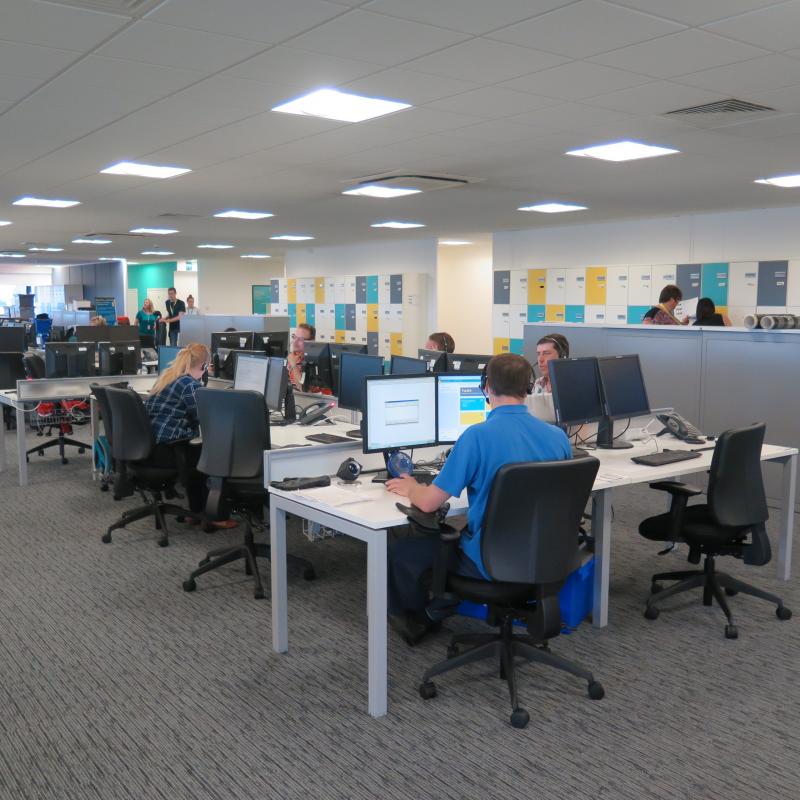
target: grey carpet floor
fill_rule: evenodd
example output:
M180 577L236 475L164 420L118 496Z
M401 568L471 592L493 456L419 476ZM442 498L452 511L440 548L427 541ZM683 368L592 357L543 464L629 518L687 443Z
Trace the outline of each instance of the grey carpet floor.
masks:
M412 650L390 633L390 715L377 721L366 715L365 548L344 538L311 543L294 531L289 550L313 559L320 578L312 583L290 570L290 653L280 656L271 651L270 599L256 601L240 565L201 578L195 594L183 593L181 582L207 548L236 538L236 532L210 536L173 522L171 547L157 548L152 527L139 522L104 546L99 535L130 503L115 503L89 479L88 456L74 456L66 467L51 455L32 462L29 487L19 489L14 463L0 477L0 798L51 800L286 798L612 798L616 800L800 797L799 672L800 618L781 624L768 604L736 597L740 640L724 640L721 612L701 605L697 594L679 599L655 623L643 620L642 609L652 571L683 568L683 556L656 557L655 547L634 534L639 519L665 503L641 488L616 496L610 627L599 631L588 625L553 642L553 649L592 668L607 690L603 702L588 701L583 682L533 665L520 669L520 693L532 721L523 732L509 728L507 690L487 662L439 679L439 697L425 703L416 692L422 671L444 655L446 632ZM798 580L780 585L772 568L747 568L736 562L728 570L780 594L800 613ZM449 620L446 629L477 627L474 621ZM8 461L14 461L15 441L7 437Z

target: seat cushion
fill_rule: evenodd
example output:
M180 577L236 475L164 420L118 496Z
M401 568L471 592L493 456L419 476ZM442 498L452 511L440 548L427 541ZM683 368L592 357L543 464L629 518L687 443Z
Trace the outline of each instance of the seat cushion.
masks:
M462 576L455 573L449 573L447 581L448 590L463 599L478 603L516 606L525 604L536 599L537 588L531 585L490 581Z
M714 545L726 545L744 537L749 529L745 528L722 527L716 524L712 518L707 504L689 505L685 511L683 523L678 541L684 541L691 545L705 546ZM655 541L672 541L671 532L671 516L668 512L645 519L639 526L639 533L646 538Z

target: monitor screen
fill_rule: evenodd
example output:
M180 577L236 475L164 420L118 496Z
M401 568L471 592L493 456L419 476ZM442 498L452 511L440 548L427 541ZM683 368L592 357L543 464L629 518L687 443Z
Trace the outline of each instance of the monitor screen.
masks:
M627 418L650 414L649 402L638 355L623 355L597 358L605 406L606 415L612 419Z
M329 343L332 378L332 388L334 395L339 396L339 379L340 359L341 353L354 353L366 355L368 351L367 345L353 344Z
M325 389L333 391L333 382L329 344L320 342L308 341L304 343L303 373L304 371L303 390L307 392Z
M289 331L276 331L274 332L258 332L254 334L253 349L259 350L263 350L268 356L273 357L285 358L288 352L289 340Z
M422 349L418 349L418 359L425 362L428 371L431 372L443 371L446 364L446 355L443 351Z
M383 358L379 356L345 352L340 353L338 407L349 410L355 410L363 412L364 380L367 375L383 375Z
M436 379L434 375L415 376L368 376L366 380L365 435L363 441L363 451L369 453L436 444Z
M288 383L288 373L285 364L285 359L277 357L270 357L265 398L266 406L272 411L281 411L287 391Z
M234 390L246 390L255 391L265 396L266 392L270 360L264 355L238 353L237 356L234 377Z
M454 443L469 426L483 422L491 409L487 403L480 387L480 373L471 373L449 374L443 373L436 376L437 382L437 438L440 443Z
M445 371L450 372L467 372L482 371L492 357L491 355L465 354L452 353L446 355L446 362Z
M160 374L171 365L174 361L181 348L163 345L158 348L158 373Z
M0 327L0 352L16 352L23 353L27 349L26 336L26 329L23 327Z
M47 342L45 346L45 377L50 378L59 378L90 377L95 375L95 367L97 347L96 343L88 342L54 343Z
M99 351L99 375L136 375L141 368L141 349L138 341L129 341L127 342L102 342L98 345Z
M554 410L557 422L562 425L580 424L597 421L604 416L596 357L556 359L549 362L548 371L552 386Z
M211 335L211 351L212 355L216 354L219 348L223 348L229 350L235 349L242 350L253 350L253 332L231 331L229 332L213 332Z
M420 359L393 355L391 359L390 374L395 375L411 375L424 374L428 371L426 363Z

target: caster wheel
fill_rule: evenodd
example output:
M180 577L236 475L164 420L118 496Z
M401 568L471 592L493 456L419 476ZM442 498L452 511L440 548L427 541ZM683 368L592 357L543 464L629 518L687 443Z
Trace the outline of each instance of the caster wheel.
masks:
M194 579L191 578L184 581L182 585L185 592L192 592L196 590L196 583Z
M61 463L65 465L69 463L68 460L69 459L63 458L61 459Z
M661 584L657 583L652 583L651 586L651 594L656 594L662 591L663 588Z
M85 452L85 448L79 448L78 451L79 454L84 454Z
M107 484L103 484L102 486L101 484L100 490L103 492L107 492L109 491L109 487Z
M169 544L169 540L166 538L160 538L158 541L158 546L164 548L162 547L167 547Z
M308 567L303 571L303 576L306 581L311 581L316 579L316 573L313 567Z
M510 717L510 722L513 727L519 729L525 728L528 725L530 717L528 712L521 708L515 708Z
M600 682L596 681L592 681L592 682L588 684L588 694L590 699L595 700L599 700L603 698L605 694L604 688Z
M726 595L730 597L736 596L738 594L738 590L726 588L725 591L724 589Z
M728 639L738 639L738 628L734 625L730 624L725 626L725 637Z
M111 534L112 533L108 532L102 536L101 541L106 544L111 543L112 539Z
M259 588L259 589L254 590L254 598L257 599L264 599L265 595L263 588Z
M200 561L198 563L198 567L201 567L209 563L210 560L207 556Z
M457 645L449 645L446 650L446 657L448 660L454 658L459 655L459 649Z
M649 620L656 620L660 613L659 609L655 607L651 606L647 606L644 612L644 617Z
M419 692L421 697L426 700L431 699L437 696L437 692L434 682L428 681L421 684L419 688Z
M788 608L784 606L779 606L776 610L776 615L778 619L784 621L789 620L792 616L792 611Z

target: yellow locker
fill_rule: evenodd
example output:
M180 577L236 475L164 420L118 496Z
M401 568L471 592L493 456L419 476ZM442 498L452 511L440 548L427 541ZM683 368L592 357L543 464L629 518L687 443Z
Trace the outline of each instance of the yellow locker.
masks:
M544 305L546 302L546 290L547 270L542 268L528 270L528 305Z
M546 313L545 320L548 322L565 322L565 305L546 305Z
M585 294L585 305L594 305L605 306L607 301L606 285L607 271L605 267L586 267Z
M324 304L326 301L326 282L324 277L318 277L314 279L314 299L316 304ZM332 298L329 302L333 302Z
M494 343L493 352L495 355L510 352L510 338L494 338Z
M390 333L390 349L391 355L403 356L403 333Z
M297 279L288 279L287 284L287 294L288 298L287 302L292 304L297 302Z
M374 333L379 332L379 308L378 304L369 304L367 307L367 333Z
M335 343L342 344L346 343L346 330L337 330L335 333Z
M296 304L296 320L298 324L307 322L306 313L306 304L302 303Z

